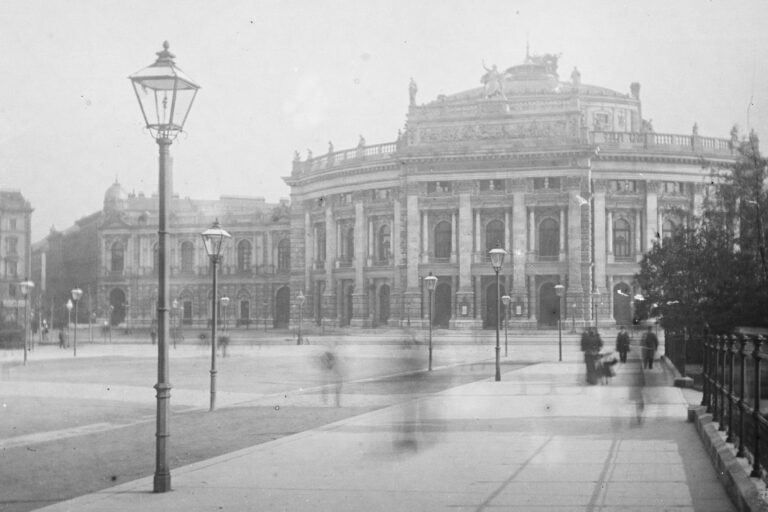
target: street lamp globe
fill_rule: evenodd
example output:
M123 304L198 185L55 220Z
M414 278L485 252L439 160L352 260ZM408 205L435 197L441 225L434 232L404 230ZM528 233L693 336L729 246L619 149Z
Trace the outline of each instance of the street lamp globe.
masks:
M502 302L506 308L509 305L511 301L511 297L509 295L505 295L501 297Z
M302 291L300 291L296 298L299 305L300 306L302 306L304 304L306 297L304 296Z
M75 302L79 301L82 296L83 292L80 288L76 288L72 290L71 291L72 298Z
M34 282L28 280L24 280L26 281L23 281L19 284L21 293L24 297L28 297L27 296L34 287Z
M218 260L222 249L223 243L225 239L231 238L231 235L220 227L218 220L215 220L211 227L201 234L207 254L212 259Z
M505 257L508 253L503 249L499 247L490 250L489 255L491 260L491 264L494 271L498 273L502 268Z
M153 64L135 73L129 77L132 83L146 126L156 139L173 139L182 130L198 90L200 86L193 82L174 62L175 55L169 52L169 44L166 40L163 44L163 50L156 53L157 59Z
M426 283L427 289L430 292L434 292L438 280L439 279L435 276L430 272L428 276L424 278L424 282Z
M230 298L225 296L220 299L222 306L226 308L229 304L230 302Z
M69 298L66 304L66 308L70 313L74 306L72 300L70 299Z

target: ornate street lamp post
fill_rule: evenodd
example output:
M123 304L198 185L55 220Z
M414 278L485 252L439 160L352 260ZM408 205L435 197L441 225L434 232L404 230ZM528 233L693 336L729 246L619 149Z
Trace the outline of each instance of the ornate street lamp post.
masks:
M297 338L297 345L301 345L303 342L302 334L303 312L303 306L305 301L305 297L301 290L296 298L299 311L298 335Z
M206 250L211 262L213 279L212 290L212 304L211 347L211 366L210 375L211 379L210 390L210 411L215 411L216 385L216 358L217 342L216 338L217 324L217 265L221 257L221 252L224 240L231 237L229 233L221 229L217 219L210 228L201 234Z
M437 284L438 278L430 272L429 276L424 278L427 287L429 304L428 308L429 310L429 346L428 367L428 371L432 371L432 354L433 350L432 343L432 330L433 320L432 316L433 308L433 293Z
M509 295L505 295L500 298L504 306L504 314L505 336L505 357L509 356L508 355L508 311L509 305L511 301L511 297Z
M109 305L108 309L109 311L109 317L107 325L107 330L109 337L109 341L111 344L112 340L112 327L114 316L114 305Z
M73 308L74 307L71 299L68 299L67 303L66 304L66 308L68 311L67 333L67 343L69 342L69 338L71 319L71 312Z
M554 286L556 294L559 299L558 304L558 323L559 345L559 361L562 361L562 330L561 326L562 318L562 299L565 294L565 287L560 284Z
M169 146L184 126L199 87L175 65L173 54L168 51L169 45L167 41L163 43L163 50L157 53L157 61L129 77L132 83L146 126L157 142L159 149L159 168L158 273L158 381L155 387L157 395L156 468L154 478L154 492L166 492L171 490L171 480L166 449L169 434L167 426L171 386L168 377L168 303L169 287L167 277L169 273L169 263L167 259L167 208L171 195L168 178L170 162L169 155Z
M75 314L74 334L73 343L73 354L75 358L77 354L77 333L78 311L78 305L79 301L82 296L83 292L80 288L76 288L71 290L71 295L74 302Z
M500 287L499 274L503 265L504 259L507 254L505 250L499 247L490 250L489 253L492 267L496 275L496 305L497 309L496 316L496 341L495 354L496 358L495 371L495 381L501 381L500 368L500 343L499 338L500 308L501 304L500 295Z
M34 287L34 282L27 280L20 283L21 292L24 298L25 306L24 336L23 353L23 364L26 365L27 361L27 353L29 349L29 332L28 309L28 298L31 291Z

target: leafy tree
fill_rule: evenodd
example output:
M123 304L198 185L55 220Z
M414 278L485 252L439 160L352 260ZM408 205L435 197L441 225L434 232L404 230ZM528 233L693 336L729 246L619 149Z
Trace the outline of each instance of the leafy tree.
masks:
M764 242L766 235L761 213L768 207L768 199L764 186L766 175L766 161L760 156L757 136L753 133L741 145L739 159L733 167L723 172L712 171L712 191L699 218L688 217L687 225L679 228L667 239L657 242L641 261L640 270L635 277L643 292L644 300L636 302L639 318L660 317L661 326L668 330L692 333L708 328L713 332L727 332L738 326L768 326L768 267Z

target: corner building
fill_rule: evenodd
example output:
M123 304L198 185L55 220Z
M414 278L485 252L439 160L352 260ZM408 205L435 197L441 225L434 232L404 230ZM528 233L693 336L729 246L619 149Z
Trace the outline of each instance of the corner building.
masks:
M417 104L415 82L411 83L406 129L394 142L366 146L364 140L355 148L294 160L291 176L284 179L291 188L291 289L306 294L305 313L328 325L369 327L421 325L428 317L428 294L422 279L431 273L439 279L434 294L433 325L453 329L494 328L497 320L496 275L490 264L489 250L498 246L509 252L500 274L501 295L510 294L509 322L512 328L547 328L556 326L558 315L580 327L595 320L602 326L631 323L633 317L634 277L643 254L700 208L706 196L710 167L730 166L735 160L734 140L700 137L695 123L689 135L656 133L643 118L639 83L632 83L628 94L582 83L578 70L574 69L569 82L559 80L556 55L527 56L524 63L500 72L495 67L480 79L484 86ZM565 286L564 298L557 297L555 285Z

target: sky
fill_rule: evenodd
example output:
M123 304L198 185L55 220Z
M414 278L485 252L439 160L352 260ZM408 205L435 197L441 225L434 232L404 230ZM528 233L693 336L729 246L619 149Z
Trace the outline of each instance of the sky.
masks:
M273 203L291 193L281 178L290 174L294 150L323 154L332 140L336 150L354 147L362 134L369 145L393 141L406 121L409 77L418 83L417 103L480 86L484 63L504 69L523 61L528 43L531 54L558 53L561 81L577 66L584 82L628 93L630 82L640 82L644 115L659 133L689 134L697 122L700 135L727 138L734 123L745 133L752 129L768 139L768 1L645 1L589 0L572 1L460 0L271 0L249 1L227 0L131 0L0 0L0 188L20 190L33 206L32 242L45 238L52 226L59 230L102 208L104 192L116 179L129 192L157 193L158 147L145 127L127 76L153 63L166 39L179 67L201 86L184 130L171 147L174 164L174 191L182 197L212 200L224 195L263 197Z

